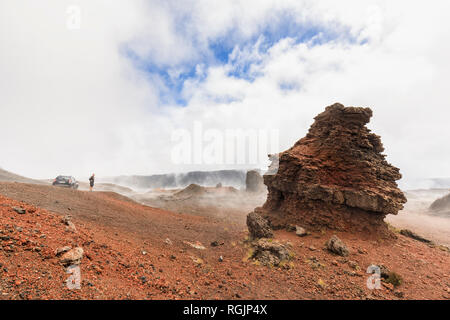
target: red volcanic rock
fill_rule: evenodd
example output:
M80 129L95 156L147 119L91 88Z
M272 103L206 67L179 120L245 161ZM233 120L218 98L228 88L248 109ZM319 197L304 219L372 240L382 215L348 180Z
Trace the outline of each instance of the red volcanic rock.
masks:
M384 149L379 136L370 132L366 125L372 116L371 108L347 107L337 103L328 107L317 116L307 135L288 150L279 154L278 170L274 175L264 175L264 182L268 188L268 198L263 207L254 209L268 220L273 228L282 228L289 224L297 224L318 229L325 227L332 229L377 232L387 232L387 227L383 220L387 214L397 214L407 200L395 181L401 178L399 169L389 164L382 153Z

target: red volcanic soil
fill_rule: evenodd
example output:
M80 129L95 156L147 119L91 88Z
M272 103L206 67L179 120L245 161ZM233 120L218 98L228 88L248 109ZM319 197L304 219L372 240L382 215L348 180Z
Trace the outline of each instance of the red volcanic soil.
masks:
M281 230L275 232L274 241L290 242L294 254L291 268L265 267L247 259L250 248L245 225L202 216L175 213L138 204L127 198L111 192L86 192L46 186L16 183L0 183L0 299L387 299L450 299L450 261L448 252L397 234L396 239L378 240L343 232L319 231L304 237L298 237L294 233ZM69 290L64 281L69 277L54 251L63 246L82 247L85 253L80 265L82 282L80 290ZM379 291L366 288L366 268L372 264L383 264L403 277L403 283L395 288L383 285ZM351 249L348 257L339 257L324 249L324 244L335 233ZM71 215L77 231L69 231L61 219L66 214ZM13 209L22 208L26 210L22 215ZM217 240L217 246L209 245Z

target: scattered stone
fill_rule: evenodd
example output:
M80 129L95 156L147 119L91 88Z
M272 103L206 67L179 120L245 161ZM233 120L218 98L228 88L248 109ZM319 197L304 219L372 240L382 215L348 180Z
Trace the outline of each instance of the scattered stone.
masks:
M254 251L250 258L257 260L262 264L268 266L286 266L286 262L290 261L292 257L292 253L288 250L287 246L280 243L276 241L270 241L266 239L259 239L254 245Z
M382 282L382 285L389 290L393 291L392 290L394 289L394 285L390 283L384 282Z
M62 219L61 217L61 222L65 224L66 225L68 225L69 222L71 222L72 216L70 215L65 215Z
M216 247L220 245L223 245L224 243L225 242L220 242L216 240L216 241L211 242L211 244L209 244L213 247Z
M299 226L294 227L296 228L296 235L302 237L307 235L307 231L303 228Z
M324 280L320 279L319 278L317 285L322 289L326 289L327 286Z
M55 255L58 256L59 256L64 253L72 249L70 246L65 246L63 247L57 248L55 252Z
M147 282L147 278L145 276L141 276L139 279L141 280L142 284L145 284Z
M314 251L317 249L315 247L311 245L310 247L309 245L309 249L310 251Z
M335 235L334 234L326 244L326 248L330 251L341 256L348 256L349 252L347 246Z
M26 214L26 210L24 208L18 207L13 207L13 209L16 213L21 214Z
M98 266L96 265L92 265L92 269L95 271L96 271L97 274L101 274L102 273L102 269Z
M265 238L269 238L273 237L273 233L266 219L262 218L259 214L255 212L252 212L247 215L247 225L250 235L253 239Z
M289 232L295 232L296 230L296 226L291 224L289 224L286 226L286 230Z
M357 263L358 262L352 261L348 261L348 264L352 269L356 270L360 270L361 269Z
M84 251L81 247L77 247L75 248L70 250L62 254L60 261L64 266L75 265L76 265L80 264L83 257Z
M184 241L182 242L196 249L201 250L205 250L206 248L198 241L194 243L188 242L189 241Z
M367 254L367 251L365 249L359 248L358 249L358 253L361 254Z
M223 256L219 256L219 257L218 261L221 262L223 262L224 258L223 260Z
M408 237L418 241L430 244L432 243L432 241L428 239L426 239L419 235L415 233L410 230L406 229L402 229L401 231L400 229L400 234L401 234Z
M403 298L404 296L404 292L397 290L395 290L394 293L394 295L398 297L399 298Z
M73 218L69 215L65 215L61 220L66 226L65 230L71 232L75 232L76 230L76 228L73 222L70 220Z
M325 268L325 265L321 263L320 262L316 257L313 256L308 259L306 259L306 262L310 265L313 270L316 270L321 268Z
M173 244L172 241L168 238L166 238L165 241L166 244L171 245Z

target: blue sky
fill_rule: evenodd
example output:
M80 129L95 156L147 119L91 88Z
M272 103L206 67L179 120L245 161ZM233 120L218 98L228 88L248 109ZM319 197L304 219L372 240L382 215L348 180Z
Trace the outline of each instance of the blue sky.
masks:
M186 31L191 29L186 27L191 22L188 16L178 17L175 30L182 37L186 39L196 48L196 54L194 59L186 60L176 64L159 63L150 56L139 56L130 45L124 44L121 51L123 55L129 59L136 68L146 73L150 81L156 80L161 84L159 94L159 104L164 105L176 105L184 108L188 103L189 97L183 92L185 81L192 80L200 82L206 78L206 74L198 71L199 64L204 69L215 66L228 66L228 76L246 80L250 82L262 75L252 71L252 66L256 66L262 62L261 56L266 55L269 49L281 40L290 38L293 44L307 43L310 47L322 45L331 42L336 42L352 44L357 44L358 40L351 33L350 28L338 22L325 24L314 22L307 22L299 23L294 15L288 12L282 12L277 16L275 21L269 20L250 35L246 35L237 27L230 28L216 37L208 38L205 45L201 44L198 34ZM281 90L299 90L301 86L293 82L280 83ZM231 56L235 50L246 51L254 50L257 55L249 57L245 55ZM368 39L362 39L359 44L365 44Z

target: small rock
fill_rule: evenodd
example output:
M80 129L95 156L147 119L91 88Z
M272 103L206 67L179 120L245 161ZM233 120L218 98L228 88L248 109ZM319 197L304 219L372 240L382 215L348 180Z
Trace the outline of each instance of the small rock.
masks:
M400 298L403 298L404 297L404 293L402 291L396 290L395 292L394 290L394 295Z
M387 288L387 289L392 291L394 289L394 285L390 283L382 282L383 286Z
M348 256L349 252L349 251L346 245L335 235L334 234L326 244L327 249L332 252L341 256Z
M186 244L196 249L201 250L205 250L206 248L198 241L194 243L193 243L186 241L182 241Z
M139 279L141 280L144 285L147 281L147 278L145 276L141 276Z
M97 274L101 274L102 273L102 269L98 266L96 265L92 265L92 269L95 271L96 271Z
M223 262L223 256L219 256L219 257L218 261L221 262Z
M356 263L358 262L352 261L348 261L348 265L353 269L358 270L360 270L360 268L358 264Z
M302 237L307 235L307 231L303 228L299 226L296 226L296 235Z
M251 237L255 239L262 238L271 238L273 237L273 233L266 219L265 219L255 212L252 212L247 215L247 226Z
M320 279L319 279L317 284L321 289L325 289L327 286L324 280Z
M291 224L290 224L286 226L286 230L289 232L293 232L296 231L296 226Z
M75 226L71 221L69 221L65 229L65 230L70 232L74 232L76 231L76 227Z
M213 247L215 247L219 246L219 242L217 240L212 242L211 243L210 245Z
M75 265L73 264L77 265L80 264L84 254L84 250L80 247L76 247L76 248L70 250L64 253L61 257L60 261L64 266Z
M61 247L57 249L56 248L55 255L58 256L72 249L70 246L63 246L65 247Z
M69 222L71 222L72 216L70 215L65 215L61 220L61 222L67 225L68 225Z
M172 245L172 241L168 238L166 238L165 241L166 244L171 245Z
M21 214L25 214L26 212L26 210L22 208L17 207L13 207L13 209L16 213Z
M314 251L317 249L315 247L311 245L309 248L310 251Z
M292 253L288 250L288 246L275 241L270 241L266 239L260 239L254 245L254 250L250 258L257 260L262 264L266 266L276 266L283 265L287 267L290 266L285 263L292 259Z

